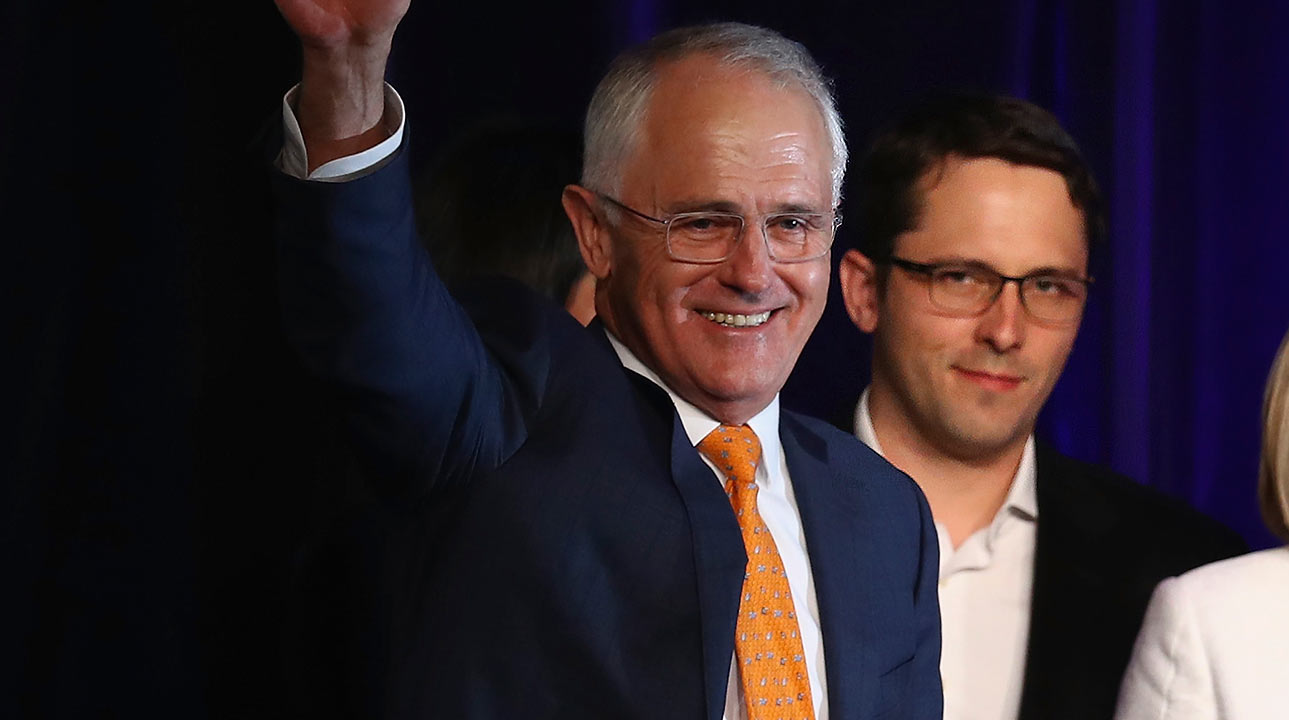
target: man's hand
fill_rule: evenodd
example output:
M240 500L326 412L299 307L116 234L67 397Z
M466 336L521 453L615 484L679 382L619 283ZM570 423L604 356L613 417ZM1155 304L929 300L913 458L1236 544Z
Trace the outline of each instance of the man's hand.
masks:
M388 46L396 27L408 8L409 0L276 0L279 10L305 46L325 50L341 49L351 46Z
M394 32L408 8L409 0L276 0L279 10L302 42L303 70L296 111L307 149L309 171L330 160L367 149L385 138L387 133L381 122L384 111L384 74Z

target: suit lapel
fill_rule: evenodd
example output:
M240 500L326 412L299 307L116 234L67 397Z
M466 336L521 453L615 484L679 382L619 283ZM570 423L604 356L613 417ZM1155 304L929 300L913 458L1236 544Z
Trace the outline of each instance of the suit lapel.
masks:
M872 506L862 500L862 487L836 477L828 467L827 444L786 413L781 413L780 435L806 540L824 644L829 712L835 719L871 717L875 709L879 671L872 648L877 646L885 618L874 610L888 600L877 595L884 584L861 559L880 557L884 548L864 529L881 525L868 515ZM741 533L724 492L691 443L665 392L646 379L628 372L650 405L670 416L672 478L685 507L692 536L702 634L704 677L708 719L719 720L724 710L741 588L746 569L747 557Z
M873 526L864 513L857 489L836 478L827 463L826 443L784 414L780 434L805 535L824 642L829 712L832 718L855 718L871 716L876 696L875 681L879 674L874 666L875 655L865 650L874 646L872 634L881 623L870 611L882 602L873 592L883 584L874 581L858 559L880 552L860 530Z
M685 509L691 534L697 582L697 597L702 637L704 684L708 720L720 720L724 711L731 664L740 593L746 569L747 556L740 529L723 488L691 443L668 395L649 380L626 370L648 406L662 417L669 418L671 476Z
M741 533L726 495L710 469L702 462L677 417L673 429L672 456L673 481L680 492L689 517L698 583L698 597L702 631L704 669L708 717L717 720L722 716L725 705L741 586L746 572L747 556Z
M1085 492L1079 492L1061 457L1040 443L1037 460L1037 498L1039 513L1036 540L1030 627L1019 720L1048 720L1052 718L1083 717L1080 689L1069 683L1084 663L1097 661L1078 651L1085 643L1083 624L1069 621L1082 616L1103 601L1108 585L1107 572L1114 556L1131 549L1106 546L1112 541L1109 515Z

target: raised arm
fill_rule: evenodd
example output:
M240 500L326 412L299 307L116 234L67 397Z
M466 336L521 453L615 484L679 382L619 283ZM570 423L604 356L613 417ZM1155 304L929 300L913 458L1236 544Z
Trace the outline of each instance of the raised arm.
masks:
M302 75L296 110L307 151L309 171L331 160L359 152L375 145L390 134L384 124L384 75L395 29L408 9L409 0L276 0L280 11L302 42Z
M494 300L509 312L477 323L442 286L414 227L406 153L400 151L378 166L343 182L314 182L278 173L275 180L280 289L286 335L310 371L328 383L344 405L359 448L379 481L399 492L421 493L436 487L463 482L504 461L526 440L528 422L548 394L547 368L552 345L543 317L533 315L531 298ZM296 107L311 167L366 149L383 138L383 75L393 33L407 6L406 0L278 0L279 7L302 40L305 62Z

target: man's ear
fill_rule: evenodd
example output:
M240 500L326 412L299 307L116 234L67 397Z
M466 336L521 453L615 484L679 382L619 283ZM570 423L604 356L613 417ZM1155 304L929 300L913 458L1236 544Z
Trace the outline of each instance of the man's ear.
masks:
M577 185L569 185L564 188L562 195L562 204L574 230L583 259L590 273L598 279L604 279L609 275L611 267L611 239L608 227L596 212L597 199L594 192Z
M878 324L881 289L876 266L872 260L857 250L851 249L844 254L839 267L839 277L845 308L853 323L864 333L873 333Z

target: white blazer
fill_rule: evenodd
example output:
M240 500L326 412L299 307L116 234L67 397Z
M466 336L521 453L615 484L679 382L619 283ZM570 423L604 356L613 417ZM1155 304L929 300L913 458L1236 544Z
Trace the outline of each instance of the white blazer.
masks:
M1289 547L1280 547L1217 562L1163 581L1154 592L1122 686L1115 720L1284 720L1289 717Z

